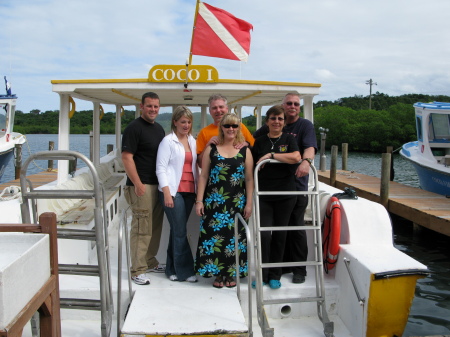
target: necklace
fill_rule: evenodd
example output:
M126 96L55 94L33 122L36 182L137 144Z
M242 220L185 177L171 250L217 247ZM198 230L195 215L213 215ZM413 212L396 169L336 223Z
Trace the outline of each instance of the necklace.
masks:
M275 145L281 137L281 135L274 141L276 142L272 142L271 138L270 137L268 133L267 135L268 137L270 142L271 142L272 145L271 150L273 150Z

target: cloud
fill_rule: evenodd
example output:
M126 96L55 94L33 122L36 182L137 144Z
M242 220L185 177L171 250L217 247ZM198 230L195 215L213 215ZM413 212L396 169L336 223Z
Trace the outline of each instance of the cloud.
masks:
M226 1L208 0L209 4L222 8L253 24L251 51L248 63L196 56L192 59L195 64L208 64L217 68L221 78L305 82L322 84L321 93L315 100L334 100L344 96L368 95L369 89L365 82L371 77L378 85L372 89L391 95L408 93L449 94L450 76L448 61L450 46L447 42L450 23L446 16L450 9L448 0L435 0L427 3L417 0L382 0L371 2L354 0L338 1L279 0L275 4L268 0L230 0ZM59 96L51 92L50 80L57 79L144 78L152 64L183 64L188 56L195 6L195 1L179 0L154 1L132 0L126 2L115 0L87 0L69 1L47 0L3 0L0 4L1 40L3 44L0 54L0 75L7 76L19 98L17 108L26 112L36 108L44 111L59 109ZM88 102L82 109L93 108Z

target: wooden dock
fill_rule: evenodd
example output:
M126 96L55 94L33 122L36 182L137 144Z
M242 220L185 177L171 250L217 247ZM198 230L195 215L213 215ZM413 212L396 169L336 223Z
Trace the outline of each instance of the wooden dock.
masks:
M28 180L29 179L32 183L34 188L44 185L53 181L57 179L57 173L56 169L51 171L45 171L35 174L26 176ZM1 183L0 186L0 193L6 188L12 186L19 186L20 188L20 181L21 180L18 179L7 182Z
M389 198L387 210L392 213L411 221L414 223L445 235L450 236L450 199L442 195L429 192L418 188L407 186L403 184L395 182L390 182L389 187ZM375 202L380 203L380 178L347 171L338 170L336 176L336 182L335 187L342 190L346 187L354 189L359 197L362 197ZM318 171L319 181L330 184L330 170L324 172Z

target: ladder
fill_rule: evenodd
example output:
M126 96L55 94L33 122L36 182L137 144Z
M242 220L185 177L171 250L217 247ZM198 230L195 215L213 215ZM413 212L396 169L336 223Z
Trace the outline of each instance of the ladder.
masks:
M20 174L20 183L23 201L21 205L22 223L31 223L31 214L35 224L38 216L37 199L93 199L95 203L94 210L94 229L70 229L58 228L57 235L59 239L86 240L95 242L98 265L59 264L59 274L93 276L99 277L99 299L60 298L60 308L101 311L101 331L102 337L108 337L111 332L113 309L111 278L107 222L107 214L103 188L96 169L91 161L81 153L67 150L55 150L38 152L29 156L23 165ZM35 190L30 181L25 177L29 164L35 160L76 160L81 159L88 167L93 179L93 189L80 190L44 189Z
M308 302L316 302L318 316L323 325L325 337L333 337L334 327L334 323L329 320L326 308L323 265L322 248L322 241L319 202L319 190L318 175L315 167L311 165L311 170L313 175L314 185L313 189L309 191L272 191L268 192L260 191L257 177L261 166L268 163L275 164L282 162L272 159L268 159L259 163L255 168L254 175L255 179L254 206L253 211L255 240L256 290L257 316L263 337L274 337L274 329L270 327L268 319L265 310L265 305ZM313 231L314 255L314 261L271 263L262 263L261 246L261 231L292 231L294 230L308 230ZM293 267L296 266L314 266L315 271L316 289L316 296L312 297L265 299L262 284L262 269L273 267ZM311 200L312 225L304 226L290 226L260 227L260 213L259 196L264 195L309 195Z

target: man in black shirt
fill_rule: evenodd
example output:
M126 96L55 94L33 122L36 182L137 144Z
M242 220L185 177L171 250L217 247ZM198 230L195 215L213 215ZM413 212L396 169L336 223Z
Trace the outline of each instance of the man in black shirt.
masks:
M147 271L163 272L164 270L159 264L156 258L159 246L162 229L163 215L163 209L158 199L158 182L156 174L156 159L158 147L165 135L163 128L155 120L159 113L160 103L158 95L152 92L143 94L140 106L141 116L130 123L124 130L122 141L122 159L127 176L126 186L124 191L126 199L132 210L132 219L130 237L131 261L131 275L134 282L141 285L150 284L150 279L146 276Z

